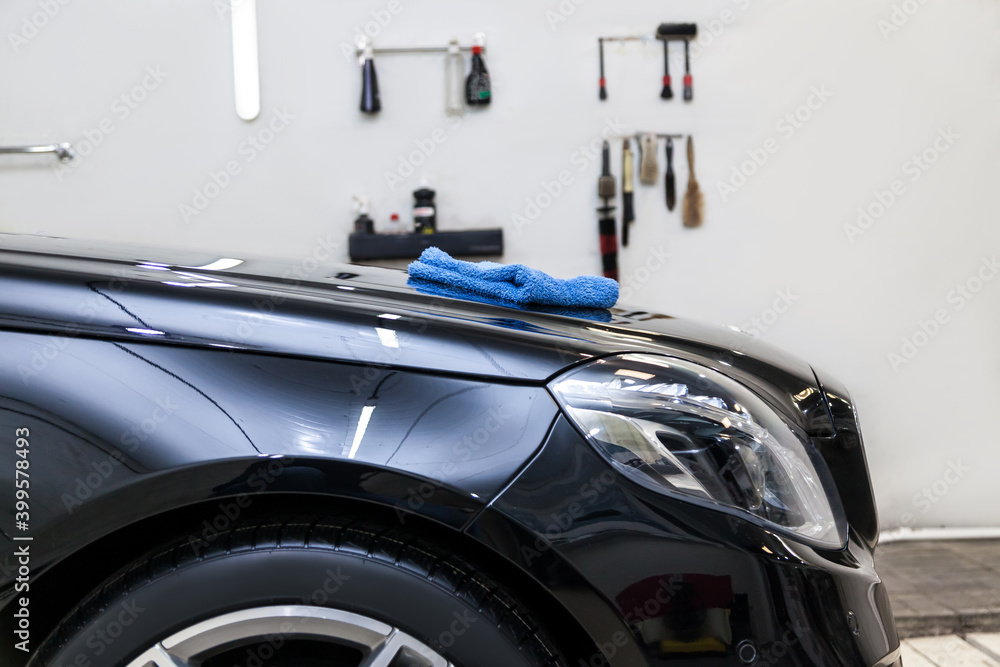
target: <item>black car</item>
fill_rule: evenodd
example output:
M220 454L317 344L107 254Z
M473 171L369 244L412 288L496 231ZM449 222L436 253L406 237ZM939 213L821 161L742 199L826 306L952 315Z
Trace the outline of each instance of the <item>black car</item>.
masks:
M900 665L899 646L885 590L872 564L878 523L859 427L850 397L836 380L746 335L639 310L561 312L505 307L433 294L395 270L323 264L324 247L298 262L282 263L129 249L114 251L52 239L0 236L0 596L5 665L169 667L432 667L740 665Z

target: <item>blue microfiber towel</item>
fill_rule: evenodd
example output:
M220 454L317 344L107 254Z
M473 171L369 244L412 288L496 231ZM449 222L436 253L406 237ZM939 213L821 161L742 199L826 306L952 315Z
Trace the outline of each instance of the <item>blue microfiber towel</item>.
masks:
M410 278L407 284L423 294L453 298L493 305L571 317L606 323L612 321L612 312L606 309L586 308L564 308L552 306L532 304L514 304L508 301L489 297L450 287L442 284L414 278ZM495 321L506 327L527 330L531 330L532 326L522 321L508 318L497 318Z
M617 282L608 278L593 276L583 276L567 280L556 279L540 271L518 264L506 265L490 262L474 263L455 259L435 246L425 249L418 260L410 264L408 270L411 277L445 285L453 289L464 291L519 305L535 304L571 308L612 308L618 299L619 289Z

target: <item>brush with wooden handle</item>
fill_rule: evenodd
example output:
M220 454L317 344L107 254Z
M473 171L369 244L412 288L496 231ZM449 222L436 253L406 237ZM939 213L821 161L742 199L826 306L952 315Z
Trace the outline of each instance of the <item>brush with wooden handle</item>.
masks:
M689 135L687 141L687 157L689 172L689 179L683 202L682 219L684 226L688 228L699 227L703 221L703 209L704 203L703 196L694 172L694 163L693 140Z
M622 230L622 246L628 246L630 225L635 220L634 209L634 184L633 180L634 164L634 159L629 140L624 138L623 145L622 168L622 203L623 207Z
M666 167L665 182L666 204L669 211L673 211L676 204L676 190L675 175L673 167L673 141L669 136L666 140Z

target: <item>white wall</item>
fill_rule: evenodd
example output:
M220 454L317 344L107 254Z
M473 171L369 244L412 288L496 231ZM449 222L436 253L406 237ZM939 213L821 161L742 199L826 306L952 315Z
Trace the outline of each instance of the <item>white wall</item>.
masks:
M386 1L261 0L259 8L263 109L260 120L245 124L234 115L228 15L212 0L7 0L0 8L0 144L82 140L103 125L114 130L71 172L60 172L51 156L0 158L0 230L305 257L323 236L343 241L351 225L350 196L366 193L380 222L395 210L408 217L416 175L391 192L383 175L439 127L447 137L421 169L439 191L440 228L503 225L507 234L506 261L527 263L563 277L600 271L595 217L597 162L577 170L574 153L616 118L631 128L694 133L707 206L705 226L692 232L664 208L662 187L638 189L634 245L620 256L628 300L678 315L750 327L755 316L771 322L758 335L843 378L860 404L883 525L997 525L1000 430L993 422L1000 399L998 335L1000 280L992 280L964 308L948 295L1000 249L997 190L1000 179L1000 5L986 0L896 0L899 29L883 36L878 21L891 21L895 6L889 0L818 3L771 0L569 0L482 2L451 0L399 0L402 9L375 39L377 45L433 44L486 31L495 105L452 129L443 115L443 60L437 56L377 59L384 110L376 120L358 113L359 70L340 48ZM598 103L596 35L650 30L661 21L698 21L705 43L694 62L696 102L659 101L660 44L608 48L609 101ZM242 171L203 212L186 222L178 209L232 159ZM717 185L771 136L780 147L744 185L723 200ZM913 359L893 369L886 358L940 308L948 321ZM518 229L511 220L565 168L574 182L530 225ZM898 178L906 190L875 223L851 242L844 228ZM296 118L251 162L238 146L268 125L274 109L285 109ZM949 127L959 138L914 182L903 164ZM776 124L823 87L833 93L791 137ZM148 67L167 73L133 110L115 101L141 83ZM660 247L671 254L670 262L640 286L627 283ZM46 6L59 10L36 35L23 25ZM789 290L793 304L773 322L768 311L779 292ZM564 22L549 24L559 7L575 9ZM709 40L708 26L724 18L720 34ZM680 159L678 183L683 190L687 170ZM934 500L914 498L926 487ZM947 471L960 462L961 477Z

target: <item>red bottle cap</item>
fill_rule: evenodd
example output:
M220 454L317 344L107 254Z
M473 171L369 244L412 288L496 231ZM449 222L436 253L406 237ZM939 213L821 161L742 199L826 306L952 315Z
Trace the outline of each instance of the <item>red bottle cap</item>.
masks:
M392 213L390 217L390 220L393 221L398 221L399 219L399 214L397 213Z
M474 55L478 55L482 53L482 46L476 45L472 47L472 52Z

